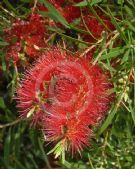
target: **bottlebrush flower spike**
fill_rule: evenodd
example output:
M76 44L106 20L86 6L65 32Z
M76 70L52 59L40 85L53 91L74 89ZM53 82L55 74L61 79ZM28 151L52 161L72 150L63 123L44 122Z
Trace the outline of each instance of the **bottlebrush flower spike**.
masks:
M25 118L27 117L31 117L32 121L35 125L40 124L44 131L46 140L52 142L59 144L60 148L65 151L71 150L73 153L77 151L81 152L85 146L87 146L92 132L90 126L94 126L98 124L99 120L103 117L105 113L108 109L111 101L111 97L107 93L111 86L106 75L98 65L93 66L87 59L74 57L68 54L64 51L56 48L56 49L50 51L45 53L26 74L23 80L21 81L20 86L17 90L17 106L21 112L21 116Z
M21 59L19 55L23 54L24 56L24 52L28 57L32 57L33 58L38 57L39 54L41 54L40 49L46 47L46 43L44 41L45 33L46 31L43 19L40 15L36 14L32 14L34 15L29 16L26 21L18 20L14 22L9 30L5 31L5 38L9 45L6 49L7 49L7 52L6 57L7 61L11 59L16 63L18 63ZM27 61L27 58L26 59Z
M80 10L80 8L73 6L67 5L69 6L65 6L62 10L61 12L60 10L60 12L66 20L70 23L74 20L80 17L81 13Z
M16 64L19 60L19 52L21 52L22 48L20 43L18 42L12 45L9 46L11 47L7 49L6 60L9 61L12 59L14 61L15 61Z
M98 39L99 37L100 39L103 31L108 32L110 31L108 29L112 30L111 31L115 29L115 28L111 22L111 20L106 16L102 14L104 13L98 12L97 13L102 21L103 21L104 25L99 21L98 20L92 13L88 14L85 15L83 19L84 19L84 21L87 26L87 27L91 33L92 33L94 37ZM94 39L91 36L91 38L87 36L85 39L88 41L93 42Z

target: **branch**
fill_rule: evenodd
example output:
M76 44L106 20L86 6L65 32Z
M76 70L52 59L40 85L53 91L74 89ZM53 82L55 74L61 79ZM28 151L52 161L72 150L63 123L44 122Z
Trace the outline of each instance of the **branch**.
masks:
M5 124L1 125L3 124L0 124L0 129L8 127L15 125L20 122L24 120L24 119L19 118L19 119L16 120L12 122Z

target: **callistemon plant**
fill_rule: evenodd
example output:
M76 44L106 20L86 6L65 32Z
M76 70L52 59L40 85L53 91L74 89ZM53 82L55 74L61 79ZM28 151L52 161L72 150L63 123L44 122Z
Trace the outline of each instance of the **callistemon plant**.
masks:
M111 100L112 100L108 93L112 85L108 80L108 77L98 65L93 65L86 59L77 57L76 55L71 55L60 49L56 48L47 52L37 61L33 67L25 73L25 76L22 80L17 90L17 106L21 112L21 116L25 118L31 118L32 124L37 125L42 127L44 134L45 141L53 142L57 145L52 149L56 155L56 157L62 154L66 151L71 151L73 155L76 151L77 152L81 153L84 147L89 146L89 139L92 133L92 127L97 125L99 121L105 114L109 107Z
M88 32L89 30L92 36L86 36L84 39L87 41L91 42L95 41L95 39L99 40L97 39L101 38L103 31L107 33L112 32L114 29L115 31L115 28L111 21L111 19L104 14L104 13L100 11L95 11L97 12L97 16L96 16L92 13L89 12L89 14L87 11L83 18L85 27L85 30L87 27ZM99 18L96 17L98 16Z
M43 48L47 47L46 46L45 39L44 41L46 29L45 28L45 22L41 16L37 14L32 14L25 20L21 20L19 19L14 21L9 29L5 30L5 36L4 34L5 39L9 44L6 49L6 59L7 61L12 60L16 64L20 63L20 62L25 60L29 60L29 58L37 58L41 53Z

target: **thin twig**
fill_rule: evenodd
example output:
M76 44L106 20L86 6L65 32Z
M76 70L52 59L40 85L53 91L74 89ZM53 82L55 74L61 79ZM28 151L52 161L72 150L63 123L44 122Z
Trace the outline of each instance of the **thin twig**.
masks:
M52 38L56 36L56 33L52 33L54 34L51 34L47 40L46 39L45 43L48 43Z
M99 53L97 57L93 63L93 65L95 65L104 52L105 52L107 48L112 42L114 40L119 36L119 32L117 32L106 44L102 51Z
M20 118L12 122L5 124L2 125L1 123L0 125L1 130L3 128L9 127L15 125L23 120L25 120Z
M98 40L92 33L89 29L83 17L82 10L81 11L81 18L84 26L90 35L90 37L91 35L93 39L94 38L96 40Z
M102 39L101 39L99 40L98 40L96 44L93 45L88 48L79 56L80 58L84 56L85 55L90 51L98 44L100 44L101 41L102 43Z
M16 18L16 17L13 13L8 11L8 10L1 6L1 5L0 3L0 8L6 13L14 18Z
M34 5L32 9L32 15L34 13L38 2L38 0L34 0Z
M108 130L105 137L104 143L102 147L102 156L105 157L105 150L107 145L108 135Z

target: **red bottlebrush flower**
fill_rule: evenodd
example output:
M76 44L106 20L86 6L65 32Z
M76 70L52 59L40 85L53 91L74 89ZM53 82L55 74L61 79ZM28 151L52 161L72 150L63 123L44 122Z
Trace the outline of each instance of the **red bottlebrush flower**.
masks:
M40 35L32 35L34 36L30 36L24 40L26 40L26 52L28 56L33 57L40 55L39 54L40 49L45 47L45 45L44 38Z
M45 23L42 17L43 16L41 16L37 14L35 14L31 15L28 19L29 19L29 23L28 28L26 27L28 30L26 30L30 32L28 33L31 35L37 34L38 35L42 35L43 36L45 32L46 28L45 30Z
M19 88L17 90L17 106L22 112L22 117L31 117L33 122L42 125L45 132L46 139L49 141L59 142L60 140L63 144L61 145L64 150L72 149L73 152L77 151L80 152L84 147L88 145L89 136L91 135L91 130L88 126L95 126L97 123L103 116L108 109L111 101L110 96L108 96L107 92L111 87L106 75L98 65L93 66L89 63L88 59L80 58L69 56L66 52L59 49L55 49L49 52L48 52L42 56L31 70L28 71L25 77L22 81Z
M64 18L70 23L74 20L80 17L81 13L79 8L74 6L65 6L62 10L62 12L60 11Z
M60 114L57 113L59 112L56 112L44 119L45 129L45 136L48 140L49 141L55 141L62 140L66 150L72 150L72 154L74 154L77 150L80 154L84 147L85 147L89 145L89 139L91 135L91 130L87 125L83 119L86 120L83 116L77 116L69 117L69 120L67 117Z
M19 52L21 52L22 48L20 43L18 42L14 44L10 46L11 47L7 49L7 53L6 57L7 61L10 61L12 59L16 64L19 60Z
M87 27L91 33L92 33L94 37L98 39L99 38L100 38L103 31L108 32L109 32L107 29L107 28L111 30L114 30L115 29L111 22L111 20L107 17L102 14L99 13L98 15L99 15L101 20L103 21L106 26L106 27L102 24L101 23L101 22L97 20L96 15L95 17L92 13L90 14L86 14L84 17L84 21L87 26ZM88 37L88 34L85 38L85 40L92 42L93 42L94 38L93 40L93 37Z
M27 19L26 21L18 20L15 21L12 25L11 29L7 32L8 34L8 36L13 36L13 35L20 39L24 38L30 35L36 35L34 34L42 35L42 37L45 32L45 27L43 19L40 15L36 14L32 14L34 15L30 15Z
M38 57L38 56L40 53L40 48L42 48L46 47L46 43L44 42L44 38L46 30L45 27L43 19L40 15L36 14L32 14L34 15L29 16L26 21L18 20L13 23L11 29L7 31L5 31L5 38L9 45L7 48L7 54L6 56L7 60L11 59L17 63L17 62L22 59L19 58L19 54L20 50L23 54L25 50L25 52L28 56L29 57L34 57L32 58ZM13 42L14 41L16 42Z
M38 4L37 3L37 8L38 10L43 12L47 12L48 10L44 5Z

